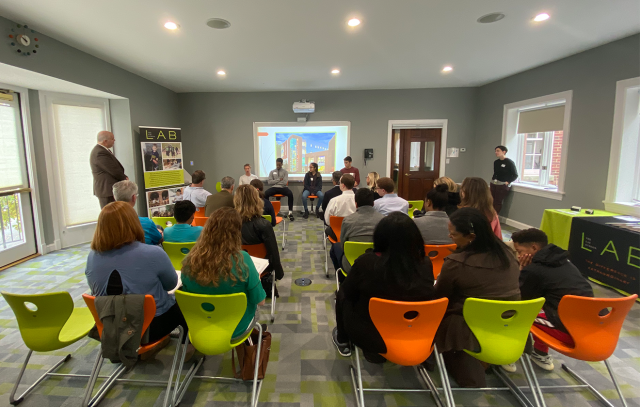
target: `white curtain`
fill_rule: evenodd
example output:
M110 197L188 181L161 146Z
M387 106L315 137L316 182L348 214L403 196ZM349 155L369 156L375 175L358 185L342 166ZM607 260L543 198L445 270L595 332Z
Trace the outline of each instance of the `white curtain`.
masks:
M0 189L8 189L26 186L26 181L23 177L21 154L20 145L23 141L21 129L20 118L17 104L0 102Z

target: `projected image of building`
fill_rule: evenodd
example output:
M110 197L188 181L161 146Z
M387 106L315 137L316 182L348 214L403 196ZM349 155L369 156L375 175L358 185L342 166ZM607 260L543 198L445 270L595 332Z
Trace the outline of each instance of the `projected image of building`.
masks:
M309 163L314 162L318 163L318 171L322 173L330 173L335 171L335 151L336 133L276 133L276 151L277 157L283 158L283 168L292 173L306 173Z

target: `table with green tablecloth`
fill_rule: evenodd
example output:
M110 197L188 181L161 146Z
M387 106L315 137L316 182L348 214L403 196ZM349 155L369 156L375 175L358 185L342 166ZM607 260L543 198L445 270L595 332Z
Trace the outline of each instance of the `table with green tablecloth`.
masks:
M547 234L549 242L558 246L565 250L568 250L570 237L572 219L577 216L580 217L584 216L589 217L614 216L620 216L619 214L605 211L603 210L594 210L594 214L590 215L585 213L585 209L579 212L568 209L546 209L544 212L540 228L543 231Z

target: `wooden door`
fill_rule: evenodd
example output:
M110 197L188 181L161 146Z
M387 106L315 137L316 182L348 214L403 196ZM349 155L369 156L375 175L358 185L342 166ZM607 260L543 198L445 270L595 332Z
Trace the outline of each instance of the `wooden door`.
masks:
M434 181L439 178L441 139L441 129L402 129L400 132L400 141L399 146L400 150L398 168L398 195L403 198L409 200L424 200L427 192L432 189Z

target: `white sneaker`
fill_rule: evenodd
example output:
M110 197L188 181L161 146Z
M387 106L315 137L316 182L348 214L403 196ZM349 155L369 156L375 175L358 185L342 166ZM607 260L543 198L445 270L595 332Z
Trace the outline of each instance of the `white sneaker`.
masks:
M501 365L502 369L510 373L515 373L517 370L516 364L514 363L506 365Z
M538 366L543 369L549 371L553 371L554 369L553 358L549 355L544 356L536 353L537 352L532 352L530 356L531 360Z

